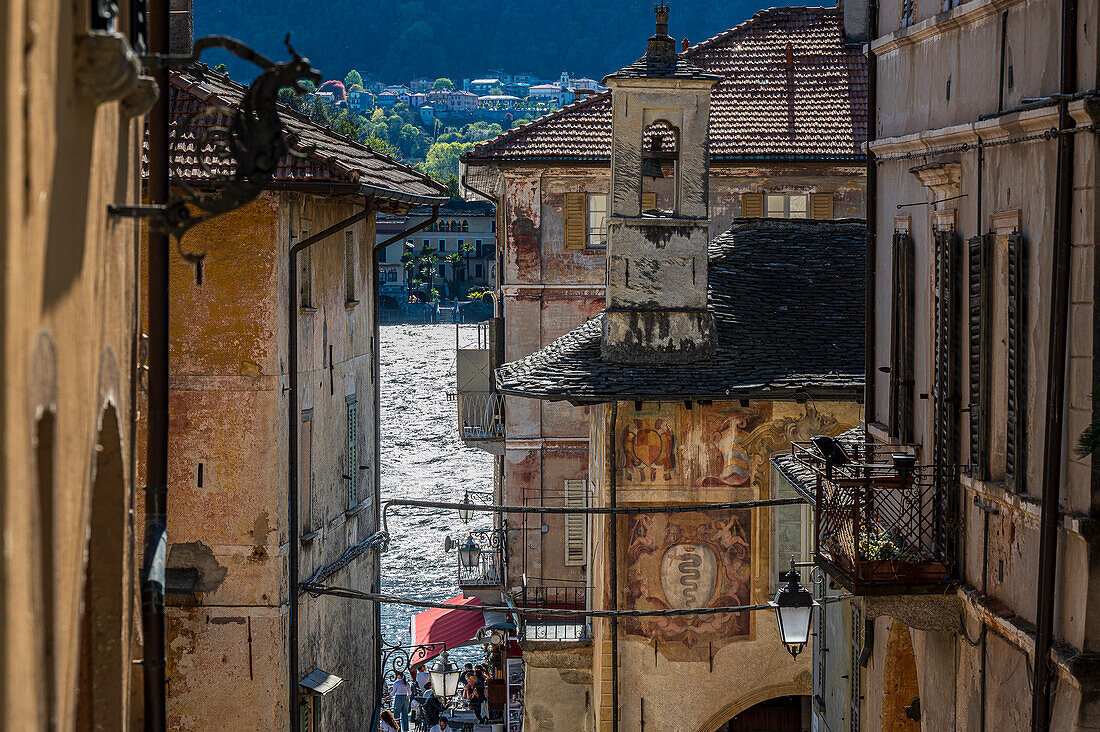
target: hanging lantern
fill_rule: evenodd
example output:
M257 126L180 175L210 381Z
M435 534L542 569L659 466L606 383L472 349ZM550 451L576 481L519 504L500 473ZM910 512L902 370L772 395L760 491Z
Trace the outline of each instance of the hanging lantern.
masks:
M472 569L478 566L481 553L481 547L474 542L472 535L469 535L465 543L459 546L457 550L459 557L460 565L466 569Z
M468 523L471 517L471 510L467 507L473 504L471 503L468 492L464 496L463 502L462 500L463 508L458 508L458 516L464 523Z
M785 581L786 585L781 585L770 605L775 608L781 640L790 654L795 658L801 653L809 639L812 620L812 608L817 604L808 590L801 585L793 556L790 571L781 575L781 581Z
M460 670L458 666L449 660L447 653L444 651L436 662L429 669L432 689L444 699L450 698L456 694L460 675Z

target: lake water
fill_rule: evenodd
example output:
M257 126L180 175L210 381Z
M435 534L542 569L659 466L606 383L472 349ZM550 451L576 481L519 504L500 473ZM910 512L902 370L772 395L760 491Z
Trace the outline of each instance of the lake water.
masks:
M457 434L456 405L446 397L455 390L455 326L446 324L398 324L381 326L381 499L410 498L460 502L466 490L492 491L493 456L463 444ZM491 529L491 514L475 514L466 527L452 510L399 507L389 511L390 548L382 557L382 592L405 597L442 601L459 595L456 552L444 553L444 537L464 538L466 529ZM388 643L409 644L409 619L418 609L397 605L382 606L383 636ZM480 649L464 648L451 655L454 660L471 661L480 656ZM472 341L474 330L469 325L463 329Z

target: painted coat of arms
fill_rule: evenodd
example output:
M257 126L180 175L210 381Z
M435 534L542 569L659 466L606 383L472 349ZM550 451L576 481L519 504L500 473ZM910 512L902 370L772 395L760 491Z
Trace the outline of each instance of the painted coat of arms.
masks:
M636 484L655 483L667 483L678 476L675 435L669 421L662 417L638 417L629 422L621 434L619 468L621 480Z
M751 515L747 509L665 515L659 514L634 515L629 518L629 543L627 549L626 598L629 607L640 609L695 608L749 604L751 584ZM631 618L624 621L625 632L692 648L700 642L721 642L750 633L748 613L690 616Z

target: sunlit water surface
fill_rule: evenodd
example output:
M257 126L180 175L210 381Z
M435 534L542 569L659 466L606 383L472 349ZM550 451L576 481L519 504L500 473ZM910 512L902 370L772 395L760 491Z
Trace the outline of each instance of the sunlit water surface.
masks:
M455 326L443 324L381 325L381 499L412 498L459 502L466 490L491 491L494 458L487 453L464 445L457 436L455 404L446 397L455 389ZM382 558L382 591L399 596L440 601L459 595L456 553L444 553L444 537L463 538L465 528L488 528L493 524L489 514L476 515L465 527L454 512L437 509L402 507L389 510L391 545ZM388 643L409 644L409 619L418 609L397 605L384 605L382 611L383 636ZM465 648L451 653L452 658L463 662L480 657L480 650Z

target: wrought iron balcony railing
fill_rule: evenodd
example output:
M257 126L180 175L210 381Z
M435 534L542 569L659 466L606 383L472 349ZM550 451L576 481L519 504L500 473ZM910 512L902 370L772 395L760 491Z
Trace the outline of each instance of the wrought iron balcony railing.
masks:
M464 554L467 558L466 545L456 542L458 561L458 578L460 588L482 588L501 587L505 584L507 567L507 524L499 528L487 531L479 530L469 531L466 541L476 548L476 559L471 567L464 564Z
M583 617L571 618L552 618L532 616L523 616L521 620L520 637L526 640L573 641L592 639L592 630L589 620ZM517 601L518 606L532 608L548 608L578 610L588 609L592 588L580 584L563 586L524 586Z
M492 440L503 440L505 435L505 425L504 418L505 400L502 394L494 392L460 392L455 395L457 403L458 423L461 438L465 441Z
M948 582L954 574L959 466L917 465L914 449L908 446L846 443L816 437L813 443L792 443L792 458L817 480L814 496L816 560L855 592L885 592L889 586L902 593L912 586Z

